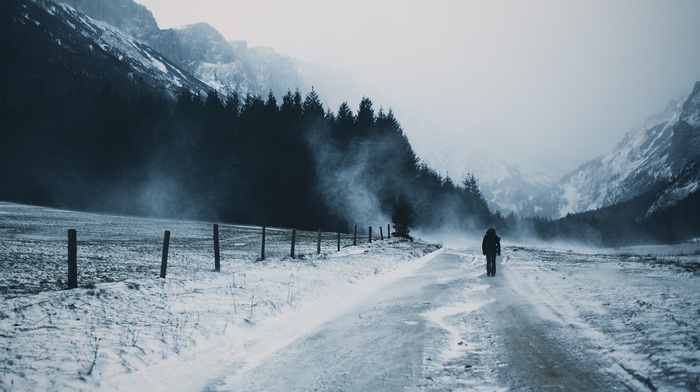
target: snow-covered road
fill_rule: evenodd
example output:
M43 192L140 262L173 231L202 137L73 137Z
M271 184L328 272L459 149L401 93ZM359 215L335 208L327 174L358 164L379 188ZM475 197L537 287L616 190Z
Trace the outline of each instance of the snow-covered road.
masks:
M572 391L583 390L588 391L619 390L624 389L621 382L617 380L606 371L609 367L608 361L596 353L588 342L576 329L564 324L545 319L538 313L535 305L531 302L534 298L520 296L511 285L518 281L507 279L511 272L506 268L499 278L487 278L491 286L486 294L496 299L484 312L482 327L485 332L492 330L489 340L498 360L497 375L500 384L519 390L527 389L539 391L551 390Z
M258 364L210 386L209 390L283 391L335 391L339 390L358 391L384 391L401 390L417 386L423 382L423 364L431 355L431 342L436 338L432 335L442 332L426 319L425 314L432 308L448 303L465 285L465 275L450 273L451 257L438 256L413 274L388 284L345 311L337 317L325 323L286 347L270 355Z
M486 390L651 391L668 389L693 390L697 384L698 355L691 348L680 356L668 355L661 364L653 359L660 346L673 346L672 342L654 341L655 336L677 336L686 330L687 345L697 344L697 330L685 328L678 330L657 323L652 312L646 329L627 330L622 326L612 327L603 320L620 318L619 280L626 276L625 286L633 288L648 277L648 271L637 276L628 274L629 268L657 269L639 260L621 264L619 255L595 255L584 258L571 252L548 253L514 248L500 263L497 277L485 277L482 256L475 250L449 250L431 255L416 271L386 285L357 304L338 312L338 316L314 328L288 345L257 360L254 365L232 370L230 375L209 385L207 391L266 390L304 391ZM662 268L654 273L677 283L687 279L684 295L692 296L698 289L696 276ZM667 301L662 317L690 304ZM667 289L662 287L644 293L645 299ZM580 273L580 283L567 283L574 272ZM547 255L559 258L559 263L554 263ZM589 284L587 291L582 290L580 284ZM675 367L677 375L669 377Z

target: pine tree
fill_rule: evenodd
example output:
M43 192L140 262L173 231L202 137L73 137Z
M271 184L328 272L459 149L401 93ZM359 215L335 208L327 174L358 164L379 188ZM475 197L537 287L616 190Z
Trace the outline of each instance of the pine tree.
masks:
M372 133L376 120L371 100L367 97L363 97L360 103L359 108L357 113L356 124L360 134L366 135Z
M285 121L294 121L298 120L301 116L303 112L301 95L298 89L293 93L290 91L288 91L283 98L282 103L280 107L280 111L283 115Z
M348 142L352 136L352 130L354 126L355 122L355 117L346 101L344 102L339 107L337 115L335 119L335 134L338 140L342 142Z
M240 113L241 101L240 97L238 93L234 91L231 95L227 97L225 107L225 111L229 117L238 118Z
M304 101L302 105L303 111L304 116L308 119L323 119L325 114L320 98L313 88L306 96Z
M268 115L274 116L278 111L278 106L276 98L272 90L270 90L268 94L267 100L265 103L265 107L266 105Z
M465 177L463 184L464 188L470 196L471 195L477 199L483 199L483 196L480 190L478 182L476 178L472 173L468 172Z
M209 91L205 100L204 105L205 110L211 112L209 113L218 112L216 113L223 111L224 107L216 91L212 90L213 91Z
M416 216L416 212L406 196L402 194L397 201L392 213L392 221L395 232L392 234L395 236L413 240L410 234L410 227L414 224Z
M403 134L403 131L399 123L395 118L391 108L388 112L384 112L383 108L380 108L376 118L376 122L377 128L380 132L386 132L393 131L400 134Z

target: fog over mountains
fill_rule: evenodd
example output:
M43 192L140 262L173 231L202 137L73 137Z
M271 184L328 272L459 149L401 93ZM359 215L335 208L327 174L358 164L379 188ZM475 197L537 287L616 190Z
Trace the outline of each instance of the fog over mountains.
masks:
M160 29L153 15L146 7L131 0L63 0L59 1L93 18L106 22L154 49L225 97L235 91L242 95L251 94L266 96L271 91L278 97L295 90L308 91L313 87L326 101L327 105L334 110L344 101L361 98L361 94L348 75L298 60L264 47L248 47L246 41L227 41L221 33L207 23L199 23L175 29Z
M145 88L174 97L184 89L203 96L214 89L222 98L231 94L265 96L271 92L278 97L295 90L308 91L315 90L323 99L326 110L335 110L341 102L352 102L363 94L350 77L297 60L268 48L250 47L243 41L230 42L206 22L175 29L161 30L149 9L130 0L64 0L60 3L44 0L15 0L3 6L5 13L6 41L25 36L27 49L16 56L27 56L25 60L4 63L1 70L13 82L25 87L28 95L32 88L42 91L38 59L50 51L53 56L44 56L55 63L49 77L60 83L71 84L77 74L97 80L114 82L123 88L140 91ZM698 160L700 148L700 82L684 98L671 102L665 110L651 117L639 128L629 132L609 155L592 159L558 181L545 175L527 171L516 162L484 162L484 156L474 157L465 154L465 171L472 166L477 177L488 170L488 176L479 180L484 196L492 208L506 214L512 212L525 217L559 218L570 214L610 207L623 203L636 203L635 210L643 211L645 217L696 196L700 179ZM55 18L44 18L28 11L30 7L41 7ZM434 151L423 160L440 165L440 151ZM19 89L16 100L32 99ZM50 48L47 39L58 44L63 52ZM16 12L12 7L23 7L27 12ZM29 30L41 32L27 37ZM7 107L14 107L8 98Z
M265 96L271 91L279 97L291 90L308 91L313 87L324 100L325 105L331 110L336 110L343 101L352 104L368 93L352 82L352 76L298 60L264 47L248 47L245 41L228 41L215 29L206 23L200 23L179 28L161 30L151 12L145 7L130 0L94 0L61 0L66 4L96 19L102 20L150 46L212 88L225 95L235 91L242 95L253 94ZM541 173L533 173L523 169L518 163L493 160L483 146L464 152L465 159L463 171L482 176L481 186L492 207L507 211L519 202L540 193L555 183L556 179ZM442 151L427 150L421 158L438 169L453 166L440 161L444 155ZM462 182L461 173L456 173L455 182Z
M559 181L554 187L532 199L523 201L516 208L520 214L557 218L574 213L602 208L625 202L650 192L657 192L654 200L647 208L647 214L672 206L697 191L700 180L700 169L698 162L700 151L700 82L698 82L689 96L677 101L672 101L664 111L649 117L639 129L628 132L611 153L585 163Z

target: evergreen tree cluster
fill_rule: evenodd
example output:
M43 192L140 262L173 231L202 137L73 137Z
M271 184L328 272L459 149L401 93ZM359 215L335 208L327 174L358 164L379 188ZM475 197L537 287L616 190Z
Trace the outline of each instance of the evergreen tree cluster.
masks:
M142 215L219 220L225 222L272 225L310 229L346 230L352 225L386 225L399 201L408 201L415 212L415 226L433 228L447 224L465 228L470 223L480 224L492 217L473 177L458 187L419 161L391 110L375 112L370 98L363 98L356 113L344 102L335 113L325 110L319 97L314 90L305 95L290 91L279 100L271 93L265 98L257 95L221 97L214 91L203 97L184 90L174 102L156 94L118 90L105 83L101 87L59 88L35 85L22 101L0 102L1 112L11 118L3 132L0 199L61 207ZM362 189L363 198L354 197Z

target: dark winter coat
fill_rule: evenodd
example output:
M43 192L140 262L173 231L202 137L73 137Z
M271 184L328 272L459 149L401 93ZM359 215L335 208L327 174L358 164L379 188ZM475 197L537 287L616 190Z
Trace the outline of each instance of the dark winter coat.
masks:
M482 244L482 251L485 256L488 251L495 251L497 255L500 255L501 251L500 237L497 236L494 228L490 228L486 233L483 239Z

